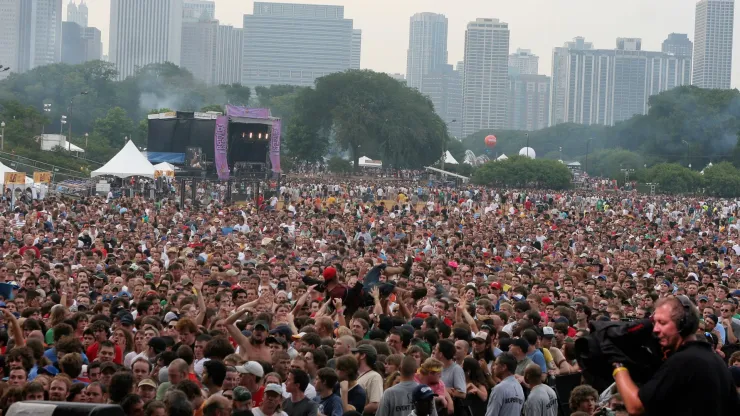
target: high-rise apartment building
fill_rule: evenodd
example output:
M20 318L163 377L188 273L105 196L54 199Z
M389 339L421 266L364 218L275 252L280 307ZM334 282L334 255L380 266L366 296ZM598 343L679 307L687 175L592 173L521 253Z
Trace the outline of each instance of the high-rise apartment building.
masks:
M734 21L734 0L701 0L696 4L695 19L695 32L693 60L693 73L692 84L702 88L730 89L731 85L732 52Z
M509 77L508 104L508 116L507 129L530 131L542 129L548 126L550 97L550 77L536 74L522 74L513 66Z
M635 115L648 113L648 97L673 88L690 83L686 69L690 64L690 58L662 52L642 51L640 38L618 38L616 49L594 49L581 38L576 38L575 42L568 43L563 47L554 49L551 88L550 126L565 122L585 124L595 124L612 125L617 122L626 120Z
M462 75L459 70L454 70L452 65L446 65L424 75L421 91L432 101L436 113L444 121L448 128L450 135L459 139L463 139L462 132L462 106L463 102L462 89Z
M524 75L534 75L538 74L538 65L539 57L531 53L531 50L518 48L516 52L509 55L509 67L514 68L517 73Z
M243 30L231 26L219 25L216 46L216 56L213 77L213 84L218 85L240 83L242 66L243 37Z
M180 66L182 27L182 0L111 0L109 57L110 61L115 64L119 72L119 79L123 79L134 74L140 68L149 64L169 62Z
M180 66L186 69L192 73L195 79L202 81L208 84L212 84L216 64L217 46L219 23L217 20L203 19L202 20L193 22L183 22L182 27L182 40L180 58Z
M215 1L197 0L183 0L183 22L197 22L203 20L215 20Z
M439 70L443 71L447 63L447 51L448 19L444 15L432 13L418 13L410 17L409 45L407 55L407 64L406 81L410 87L421 89L425 74Z
M480 130L487 129L504 129L507 123L508 60L509 54L509 39L510 35L508 24L495 19L485 18L479 18L468 24L465 37L463 92L463 136L467 136Z
M86 28L88 25L88 10L87 6L83 0L81 1L79 5L75 4L74 0L70 0L67 6L67 21L76 23L82 28Z
M9 66L10 70L6 71L0 70L0 80L4 79L12 72L20 72L18 68L19 58L19 43L21 4L21 0L0 0L0 67L4 68Z
M352 38L351 52L351 56L350 69L360 69L361 65L361 56L362 34L362 29L353 29Z
M244 32L242 84L250 87L283 84L303 86L313 86L316 79L332 73L345 71L351 67L353 44L353 20L344 18L344 6L259 2L254 2L253 14L244 16Z

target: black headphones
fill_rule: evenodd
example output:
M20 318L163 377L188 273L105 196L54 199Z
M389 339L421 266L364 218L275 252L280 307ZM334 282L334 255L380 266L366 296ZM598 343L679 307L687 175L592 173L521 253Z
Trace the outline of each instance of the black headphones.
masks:
M688 297L684 295L679 295L675 297L679 300L683 307L684 313L678 323L679 334L684 338L696 332L699 326L699 320L698 313L696 313L694 305Z

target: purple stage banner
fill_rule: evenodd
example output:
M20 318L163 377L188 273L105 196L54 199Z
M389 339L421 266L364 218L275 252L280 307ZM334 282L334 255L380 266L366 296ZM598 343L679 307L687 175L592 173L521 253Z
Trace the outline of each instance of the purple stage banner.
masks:
M218 116L216 120L216 125L214 139L215 152L214 153L215 164L217 173L220 180L228 180L230 174L227 155L228 153L228 139L227 135L228 123L228 116Z
M269 154L273 172L279 173L281 172L280 159L281 130L281 119L277 119L273 121L272 131L272 135L270 141L270 149Z
M249 108L230 105L226 105L226 115L229 117L236 117L259 118L266 119L270 117L270 110L267 108Z

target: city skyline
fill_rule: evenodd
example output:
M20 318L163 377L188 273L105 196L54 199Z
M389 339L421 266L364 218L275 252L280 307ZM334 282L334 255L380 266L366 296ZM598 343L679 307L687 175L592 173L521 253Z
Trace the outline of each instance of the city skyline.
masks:
M463 59L465 30L466 24L478 18L497 18L508 23L511 31L510 54L518 48L529 49L540 58L540 74L550 75L553 48L577 36L584 36L594 43L594 48L611 48L616 37L640 37L643 41L642 50L660 51L663 40L670 33L685 33L694 41L694 26L695 0L654 0L650 2L628 0L613 4L583 0L570 0L566 11L559 2L544 2L536 0L523 0L513 3L493 4L479 0L464 0L462 5L439 0L409 0L402 2L378 0L371 5L361 0L306 0L299 3L312 4L345 5L345 17L354 21L354 27L362 29L362 67L381 72L406 74L406 68L409 30L408 18L417 13L426 12L444 14L449 20L448 40L449 64ZM221 24L242 28L244 14L251 14L254 1L216 0L216 17ZM101 29L105 55L109 54L108 48L110 0L87 0L90 25ZM740 63L733 65L732 87L740 87ZM740 56L740 50L733 50L733 60ZM740 47L740 42L733 42L733 49ZM68 1L64 0L64 17ZM569 14L568 10L579 10Z

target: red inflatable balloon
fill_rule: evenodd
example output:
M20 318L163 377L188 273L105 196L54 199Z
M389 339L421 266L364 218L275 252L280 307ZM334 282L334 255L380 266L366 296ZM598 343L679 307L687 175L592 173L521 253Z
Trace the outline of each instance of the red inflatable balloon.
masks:
M497 142L497 138L493 135L487 135L489 136L485 137L485 143L487 147L491 148L495 147L495 146Z

